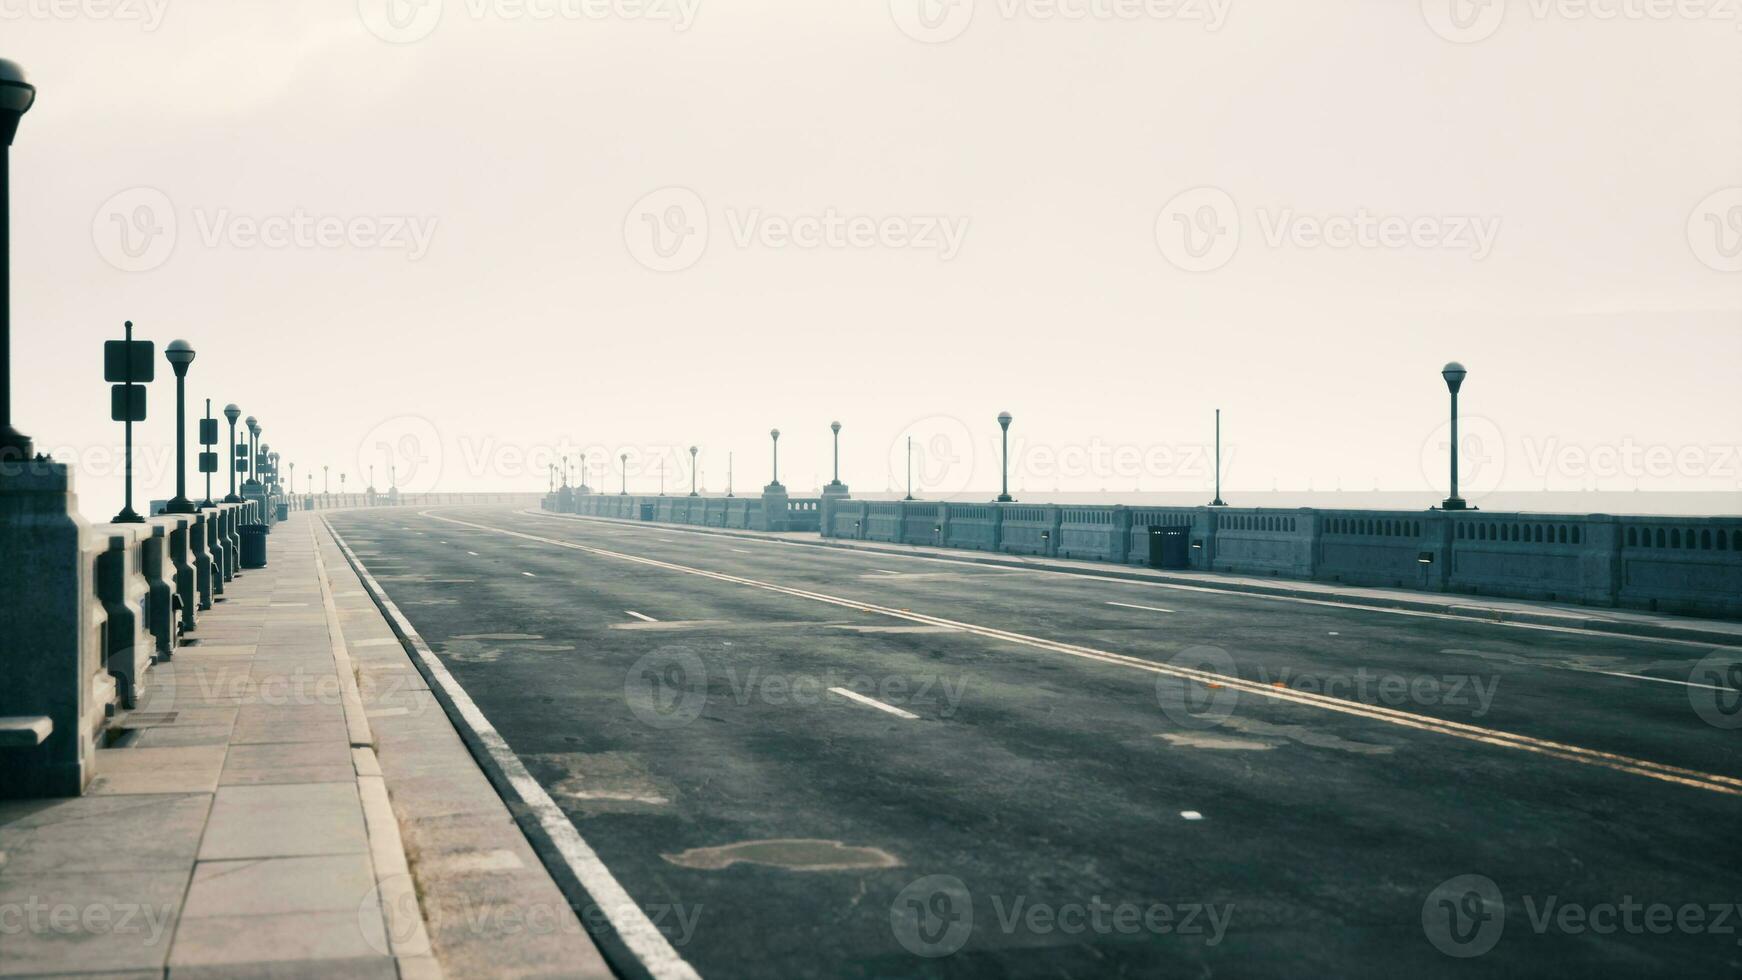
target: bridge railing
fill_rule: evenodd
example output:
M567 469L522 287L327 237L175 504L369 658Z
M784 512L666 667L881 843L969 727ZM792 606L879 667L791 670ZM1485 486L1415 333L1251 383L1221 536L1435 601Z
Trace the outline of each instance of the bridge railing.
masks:
M154 683L153 665L169 660L200 617L237 576L238 527L258 520L257 503L221 503L192 514L156 515L134 524L87 524L71 505L70 479L57 464L34 463L22 477L13 477L8 500L29 514L11 513L4 525L6 558L0 567L0 680L0 798L79 795L92 778L96 751L120 711L142 706ZM42 494L15 492L22 485L28 485L40 468Z

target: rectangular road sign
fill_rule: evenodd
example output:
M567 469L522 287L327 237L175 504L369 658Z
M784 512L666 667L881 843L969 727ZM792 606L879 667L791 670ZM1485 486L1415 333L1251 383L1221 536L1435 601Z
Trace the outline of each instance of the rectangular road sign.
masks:
M143 422L146 417L146 388L140 385L114 384L111 390L111 416L113 421L124 422Z
M249 451L249 447L245 444L238 444L235 448L235 455L237 456L239 464L245 464Z
M199 419L199 440L202 445L216 445L219 439L218 432L217 419L213 418Z
M154 344L150 341L111 340L104 343L104 365L105 381L113 383L148 383L154 380Z
M218 454L214 452L201 452L199 455L199 472L204 473L214 473L218 472Z
M245 458L238 458L235 464L235 468L238 473L246 473L248 470L247 462Z

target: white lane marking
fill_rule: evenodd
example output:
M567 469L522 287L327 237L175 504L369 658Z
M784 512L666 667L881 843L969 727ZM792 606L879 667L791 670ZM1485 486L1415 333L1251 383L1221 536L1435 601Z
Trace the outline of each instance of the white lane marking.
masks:
M839 606L930 625L951 626L981 636L1081 658L1224 687L1259 696L1482 743L1628 773L1664 782L1742 797L1742 778L1700 771L1479 726L1456 722L1306 691L1274 686L1214 672L1178 666L1112 652L830 595L524 533L432 515L436 519L516 538Z
M918 716L906 711L868 697L843 687L833 687L828 689L830 693L834 693L860 703L886 712L908 720L918 720Z
M873 567L872 571L881 573L887 576L894 576L898 577L904 574L900 572L896 571Z
M479 556L479 553L472 551L467 551L468 556Z
M1237 599L1263 600L1322 606L1353 611L1421 618L1430 618L1516 629L1564 633L1607 639L1621 638L1632 642L1699 647L1706 650L1715 645L1731 647L1742 646L1742 642L1719 643L1709 640L1693 640L1643 636L1577 627L1492 619L1437 612L1350 603L1331 599L1278 595L1212 587L1114 577L1015 564L1008 565L942 557L775 539L755 543L800 548L812 548L887 559L925 561L985 568L991 567L1038 575L1065 576L1078 581L1203 593ZM572 523L578 521L597 524L616 523L613 519L570 515L557 515L521 509L516 514ZM680 529L676 533L737 537L743 535ZM1015 560L1017 555L1004 555ZM427 512L419 516L435 516Z
M624 610L626 614L645 622L659 622L655 618L633 610Z
M700 980L700 974L682 958L607 867L455 679L325 518L321 519L362 580L416 654L427 679L437 685L448 701L449 715L457 725L464 725L498 768L531 817L538 822L590 899L595 901L623 941L655 980Z
M1685 686L1729 693L1735 690L1727 687L1701 684L1692 682L1614 671L1601 670L1593 668L1565 667L1564 669L1580 672L1597 674Z
M1149 611L1163 613L1174 613L1175 610L1166 608L1111 601L1107 601L1106 605Z
M744 549L731 548L727 550L729 550L737 553L744 554L752 554L752 552Z
M1199 811L1186 810L1180 812L1180 816L1184 819L1190 821L1196 821L1204 819Z
M532 573L524 571L520 574L527 577L537 577Z

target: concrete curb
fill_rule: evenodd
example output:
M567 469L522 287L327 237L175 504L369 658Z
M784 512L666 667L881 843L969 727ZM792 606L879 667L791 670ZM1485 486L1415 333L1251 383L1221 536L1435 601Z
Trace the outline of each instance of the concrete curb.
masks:
M1488 622L1570 629L1646 639L1659 639L1742 648L1742 635L1696 627L1624 622L1584 616L1571 611L1509 609L1469 604L1450 605L1405 597L1334 593L1280 584L1273 586L1250 583L1131 572L1118 565L1105 568L1082 568L1041 559L1009 558L967 551L936 555L916 550L862 546L852 542L824 539L809 541L775 538L756 532L682 525L650 524L639 521L523 509L524 514L556 519L651 527L809 547L831 548L869 554L902 554L1005 568L1021 569L1242 594L1446 616Z

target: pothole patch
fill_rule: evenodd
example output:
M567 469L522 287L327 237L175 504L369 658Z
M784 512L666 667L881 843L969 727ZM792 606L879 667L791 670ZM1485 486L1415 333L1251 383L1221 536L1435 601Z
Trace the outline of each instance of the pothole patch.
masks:
M875 847L847 845L839 841L818 839L769 839L747 841L721 846L691 849L675 854L661 855L665 860L675 865L700 870L722 870L740 862L794 871L834 871L900 867L902 861L887 852Z

